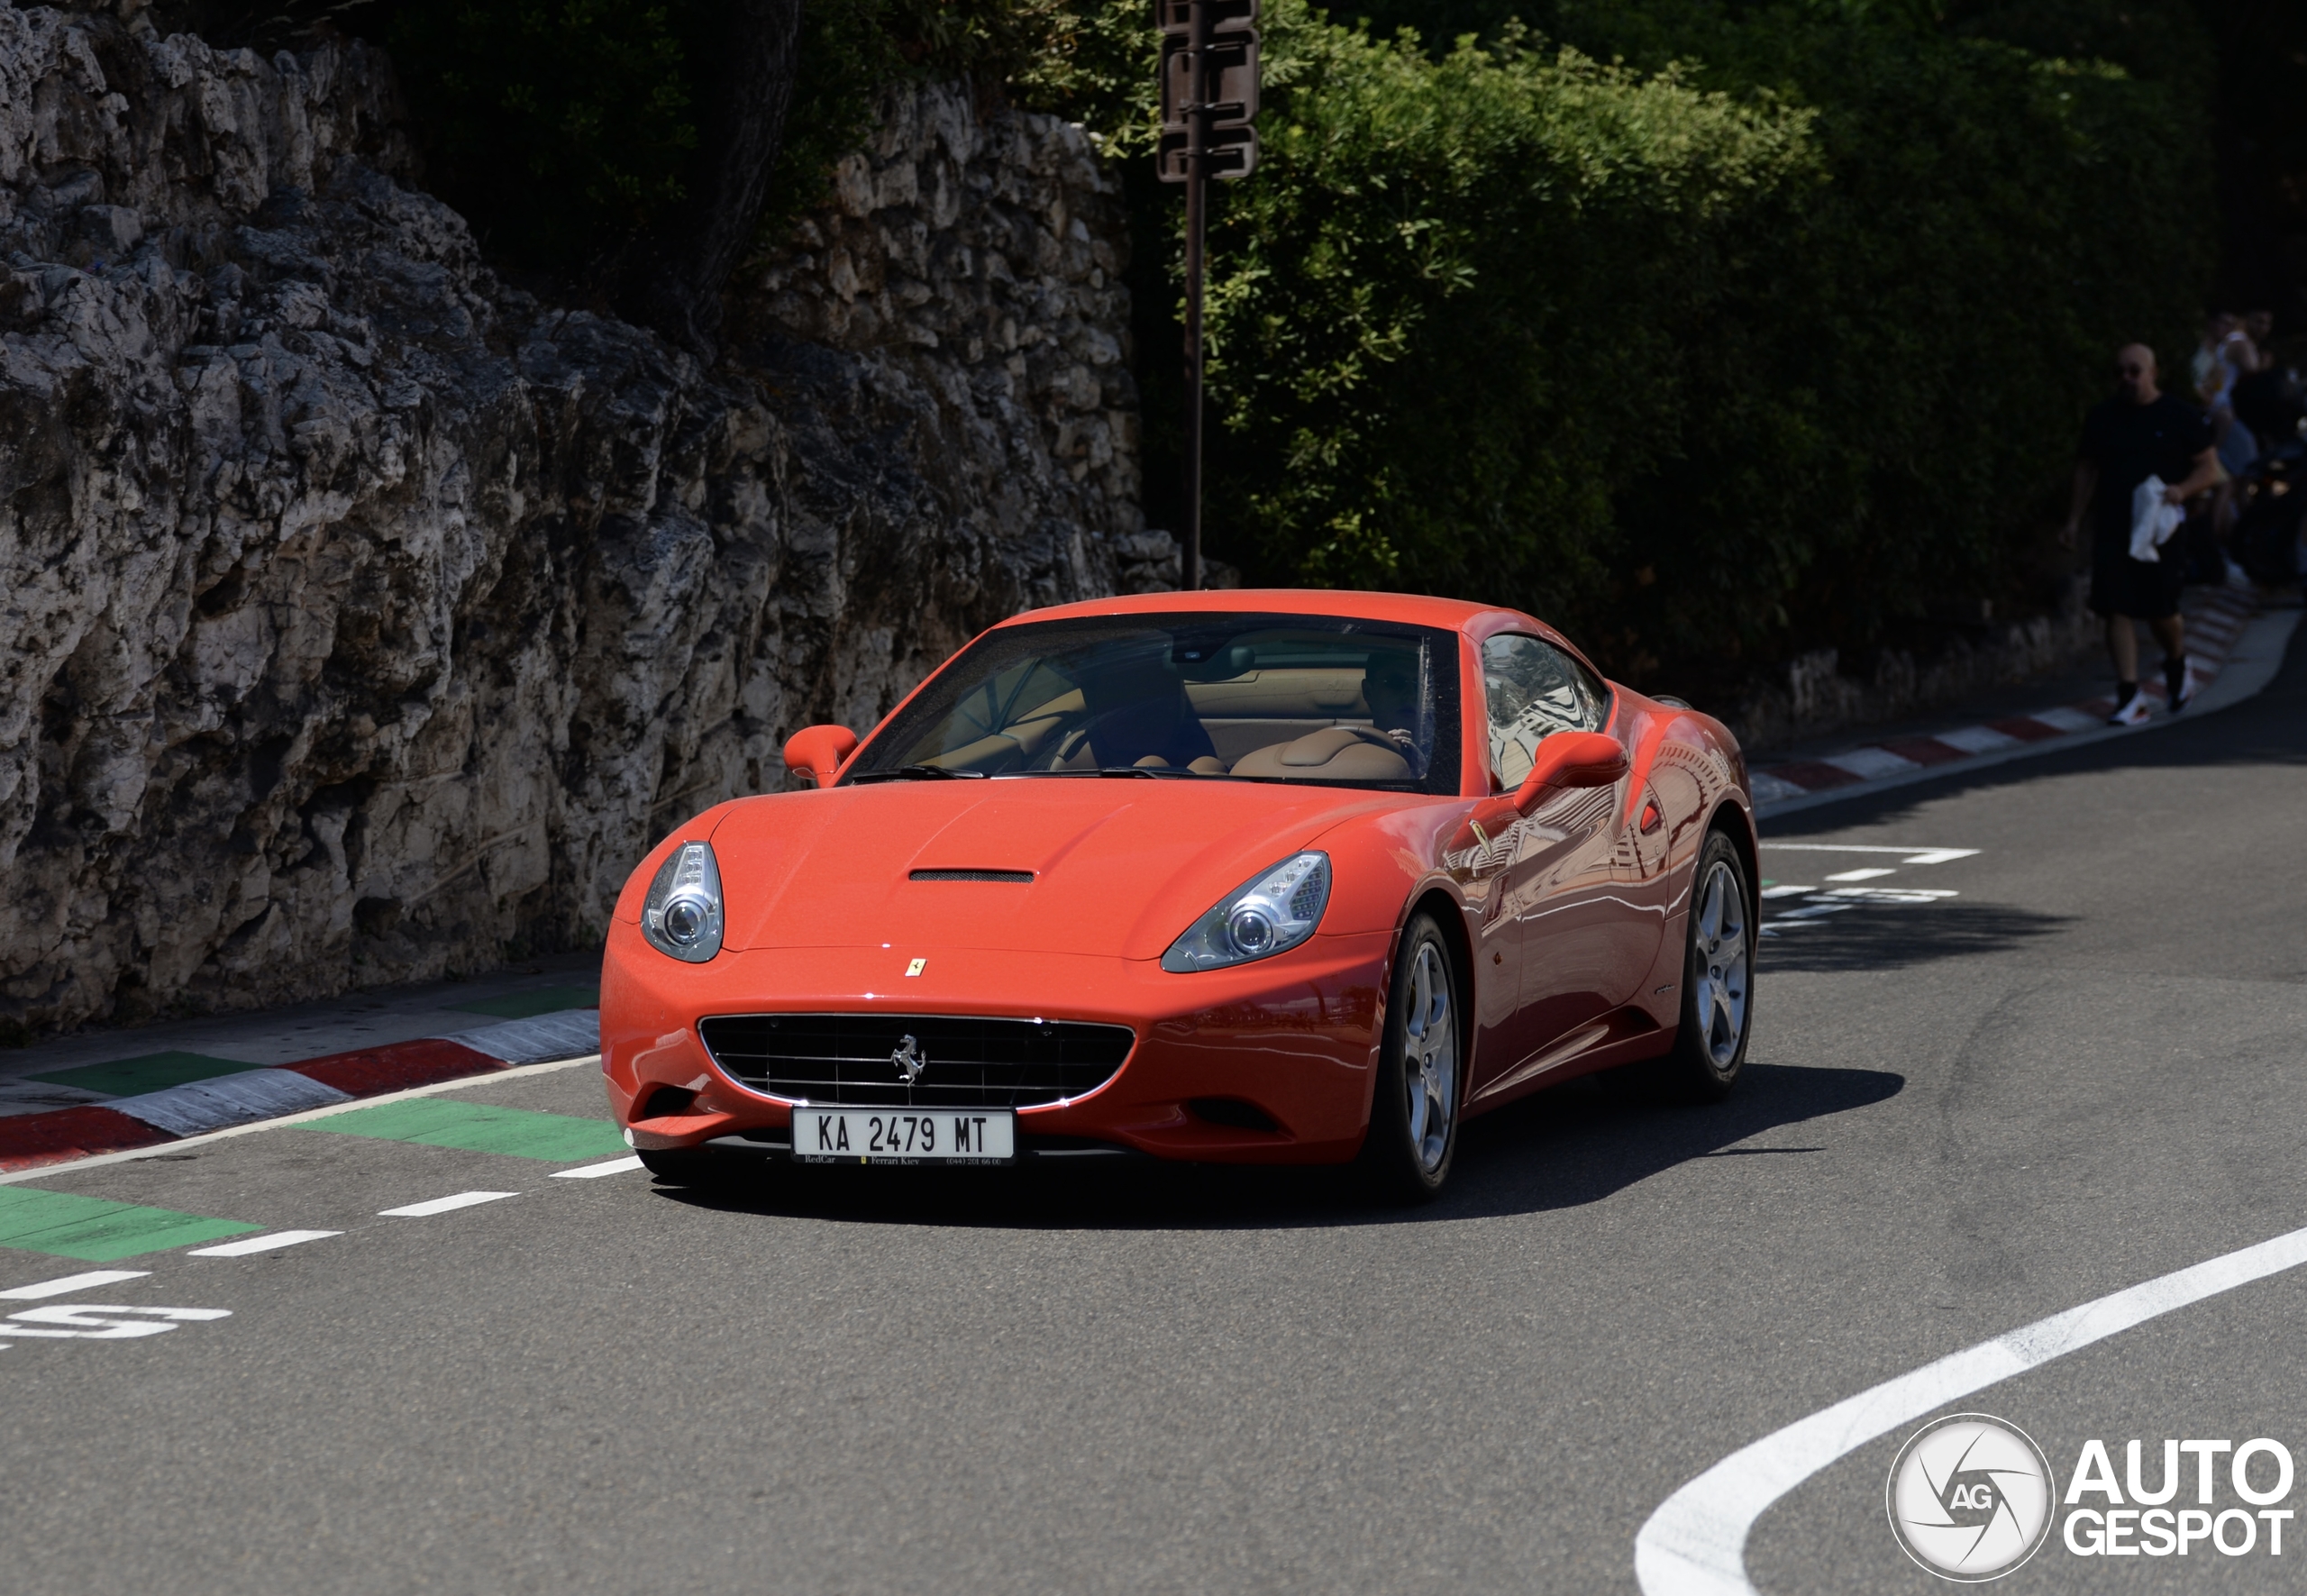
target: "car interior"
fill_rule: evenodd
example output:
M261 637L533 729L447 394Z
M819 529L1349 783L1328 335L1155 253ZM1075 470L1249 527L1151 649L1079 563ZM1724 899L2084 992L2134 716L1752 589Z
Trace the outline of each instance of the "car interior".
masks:
M1090 772L1123 767L1290 780L1406 781L1421 778L1431 743L1431 713L1424 701L1423 646L1414 639L1254 634L1198 649L1188 640L1102 647L1020 662L974 688L907 755L908 762L972 772Z

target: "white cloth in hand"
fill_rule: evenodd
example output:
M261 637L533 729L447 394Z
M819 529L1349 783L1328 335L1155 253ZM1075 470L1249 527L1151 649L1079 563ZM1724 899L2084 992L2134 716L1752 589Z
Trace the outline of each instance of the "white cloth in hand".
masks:
M2134 489L2131 537L2129 551L2130 558L2144 562L2159 562L2158 547L2169 539L2184 519L2182 507L2165 502L2166 485L2158 476L2150 475Z

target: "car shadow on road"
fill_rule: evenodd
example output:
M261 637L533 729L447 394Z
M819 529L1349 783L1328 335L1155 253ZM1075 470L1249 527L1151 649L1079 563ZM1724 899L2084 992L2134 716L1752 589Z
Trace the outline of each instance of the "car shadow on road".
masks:
M2000 905L1941 902L1927 904L1865 904L1850 910L1810 919L1767 921L1758 957L1761 966L1771 971L1831 972L1877 971L1951 958L2006 953L2068 927L2074 917Z
M658 1185L657 1196L703 1209L845 1223L1030 1229L1255 1229L1442 1222L1541 1212L1591 1204L1691 1160L1731 1154L1802 1158L1822 1151L1808 1145L1744 1149L1739 1143L1888 1099L1902 1089L1905 1078L1888 1072L1754 1063L1728 1101L1702 1106L1671 1100L1639 1067L1606 1072L1542 1092L1466 1126L1450 1184L1441 1199L1416 1208L1377 1201L1345 1170L1173 1164L1135 1159L1095 1166L989 1171L860 1170L766 1165L712 1189Z

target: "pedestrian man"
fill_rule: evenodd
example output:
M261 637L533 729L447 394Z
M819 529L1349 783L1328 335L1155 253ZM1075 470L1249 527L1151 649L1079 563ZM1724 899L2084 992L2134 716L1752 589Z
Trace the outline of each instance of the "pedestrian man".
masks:
M2084 427L2074 475L2071 510L2061 542L2072 549L2088 512L2092 558L2091 608L2105 619L2107 642L2118 680L2117 702L2110 724L2136 725L2148 718L2148 704L2139 689L2135 621L2147 620L2165 651L2164 670L2170 709L2181 709L2192 695L2178 606L2185 571L2177 550L2144 546L2147 559L2137 558L2135 492L2151 477L2166 484L2159 498L2175 507L2220 479L2211 424L2202 411L2159 389L2155 352L2143 344L2129 344L2116 354L2117 393L2093 408Z

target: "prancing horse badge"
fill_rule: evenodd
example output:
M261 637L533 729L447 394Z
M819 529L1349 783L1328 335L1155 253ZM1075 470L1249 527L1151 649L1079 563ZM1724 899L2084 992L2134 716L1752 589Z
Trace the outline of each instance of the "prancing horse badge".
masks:
M890 1061L902 1073L904 1085L911 1086L926 1070L927 1062L916 1037L907 1034L890 1055Z

